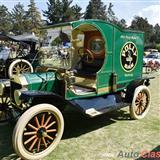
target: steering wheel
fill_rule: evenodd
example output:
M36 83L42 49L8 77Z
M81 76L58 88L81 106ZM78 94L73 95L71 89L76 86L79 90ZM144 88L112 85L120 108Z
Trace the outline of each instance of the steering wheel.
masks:
M78 53L83 59L86 63L92 63L94 60L94 56L92 52L88 49L82 47L78 49Z

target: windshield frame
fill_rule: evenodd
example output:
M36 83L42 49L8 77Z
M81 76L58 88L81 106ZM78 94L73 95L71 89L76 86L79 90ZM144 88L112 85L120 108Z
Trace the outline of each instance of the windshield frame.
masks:
M46 59L47 57L44 57L45 59L43 59L43 57L44 56L40 57L44 60L40 62L40 64L44 66L53 68L58 69L65 69L69 70L71 68L72 64L72 48L72 31L73 29L71 24L66 24L68 25L59 25L55 27L50 27L46 29L45 29L47 33L46 37L47 37L49 41L47 45L43 45L43 41L42 43L41 52L42 50L43 54L47 54L50 61L49 63L49 59L47 63ZM64 64L67 62L68 64ZM69 55L69 56L67 55L68 53ZM67 61L68 59L68 62Z

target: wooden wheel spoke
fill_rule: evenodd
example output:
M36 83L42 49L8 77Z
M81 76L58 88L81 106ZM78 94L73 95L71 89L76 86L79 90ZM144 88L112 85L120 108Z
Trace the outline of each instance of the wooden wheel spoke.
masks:
M52 116L49 116L46 121L44 125L44 127L47 126L47 125L49 122Z
M139 95L137 97L140 101L142 97L142 93L141 92L137 94Z
M56 123L56 121L54 121L51 123L47 126L46 127L47 130L49 128Z
M143 92L141 93L142 99L144 97L145 93Z
M141 90L140 95L141 98L143 96L143 92Z
M4 103L8 102L7 101L7 97L4 97Z
M56 129L51 129L46 131L47 133L56 132L58 130Z
M143 108L143 112L146 108L146 104L142 104Z
M146 107L148 103L147 101L144 101L143 104L144 107Z
M141 99L138 95L136 98L136 101L140 101Z
M141 101L141 97L137 97L137 100L140 101Z
M44 143L45 148L47 148L47 144L45 139L46 138L42 137L43 145Z
M37 116L36 115L35 120L36 124L39 129L40 127L39 121Z
M142 114L142 106L140 104L139 109L139 114Z
M27 144L37 137L35 134L34 136L33 136L24 142L25 146Z
M47 138L53 141L55 139L51 137L52 136L46 135L46 139Z
M19 64L18 64L14 67L19 70L20 68Z
M37 130L39 129L37 128L31 124L29 123L28 122L28 126L34 130L38 131Z
M134 103L137 105L135 106L139 105L139 101Z
M142 105L141 109L141 113L143 113L145 111L145 107Z
M20 68L24 67L23 66L23 62L20 63Z
M4 102L4 97L2 97L1 100L1 104L5 103Z
M145 97L143 100L143 103L147 104L145 103L147 103L147 99Z
M140 116L141 112L141 107L139 105L139 111L138 113Z
M45 116L45 114L42 115L41 126L45 125L44 124Z
M38 139L39 138L35 138L35 139L29 148L29 151L31 151L35 145Z
M137 113L135 114L139 114L139 106L138 105L135 112Z
M8 104L10 103L10 98L8 97L5 98L5 103Z
M21 68L22 69L26 68L28 65L26 63L22 63Z
M144 95L143 99L143 103L144 101L146 103L148 100L146 95Z
M26 67L28 68L24 68L23 71L27 71L30 70L30 67Z
M7 106L11 106L10 100L8 103L7 101Z
M24 64L21 68L22 70L26 68L26 64Z
M4 103L6 103L7 99L7 97L4 97L3 100Z
M34 131L32 132L26 132L23 134L28 136L29 135L34 135L38 132Z
M37 152L39 152L40 151L41 139L42 138L38 139L37 148Z

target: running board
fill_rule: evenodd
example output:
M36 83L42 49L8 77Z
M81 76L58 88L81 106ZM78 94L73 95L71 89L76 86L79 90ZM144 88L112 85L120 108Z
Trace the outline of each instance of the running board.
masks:
M127 106L131 104L128 103L124 103L121 98L117 95L106 95L104 96L99 97L95 97L84 99L77 99L70 101L74 106L76 106L79 110L85 114L90 117L94 117L111 111L114 110L116 110Z

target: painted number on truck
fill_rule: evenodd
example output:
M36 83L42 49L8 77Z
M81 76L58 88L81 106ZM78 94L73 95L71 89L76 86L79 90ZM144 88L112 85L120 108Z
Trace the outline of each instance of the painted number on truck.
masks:
M131 72L135 67L137 63L138 57L138 53L136 45L132 42L128 42L122 47L121 51L121 55L120 57L121 61L121 65L123 69L127 72Z

